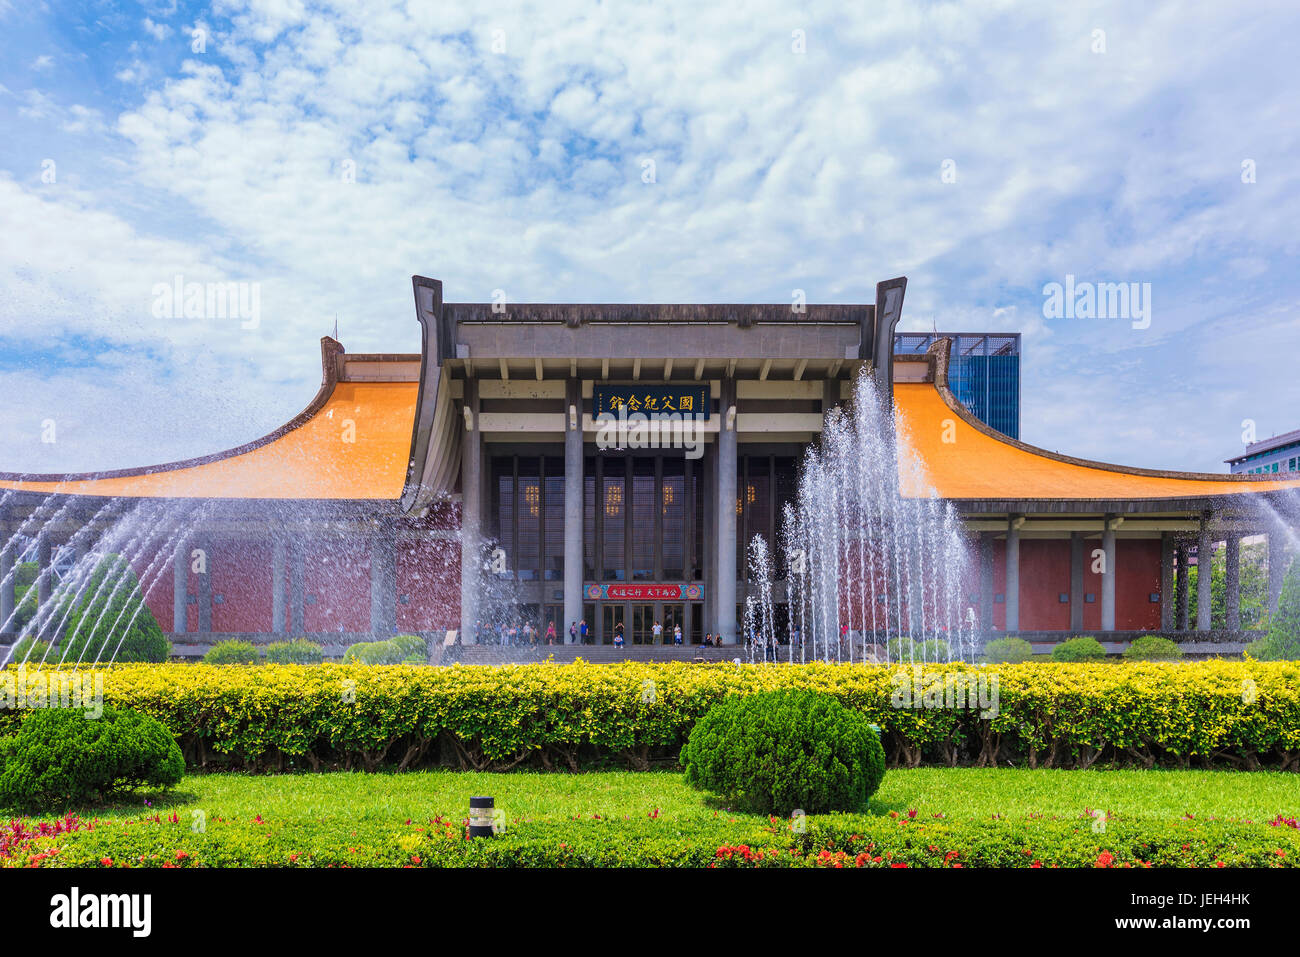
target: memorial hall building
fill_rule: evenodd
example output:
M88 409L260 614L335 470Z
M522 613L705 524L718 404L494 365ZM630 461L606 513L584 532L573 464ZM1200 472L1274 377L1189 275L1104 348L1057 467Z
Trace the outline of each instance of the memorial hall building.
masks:
M1083 632L1121 644L1140 632L1162 632L1193 642L1210 640L1209 576L1204 576L1197 620L1188 620L1189 557L1227 549L1228 632L1239 629L1239 544L1245 536L1268 536L1271 602L1277 603L1286 546L1298 524L1296 475L1179 473L1109 465L1045 451L1019 441L1019 336L975 337L958 351L955 334L895 341L907 281L880 282L874 302L855 305L445 303L440 281L415 276L412 293L423 344L419 354L350 354L332 337L321 340L322 387L301 414L262 439L200 458L140 468L69 475L0 474L0 518L8 537L32 528L32 541L0 554L2 574L24 557L39 562L38 595L49 600L61 554L96 548L101 536L137 515L148 525L129 554L152 611L181 653L226 637L308 636L334 649L364 638L413 633L474 643L503 606L543 633L550 621L567 644L570 623L586 620L593 642L608 645L620 623L629 644L650 643L654 622L696 644L708 633L734 644L748 591L746 545L756 534L779 543L783 507L796 498L801 461L833 408L850 404L859 374L895 398L900 434L925 466L926 488L903 483L902 495L936 494L958 510L974 556L966 598L985 634L1016 633L1043 643ZM13 575L0 596L0 619L13 616ZM779 617L789 597L779 570L774 595Z

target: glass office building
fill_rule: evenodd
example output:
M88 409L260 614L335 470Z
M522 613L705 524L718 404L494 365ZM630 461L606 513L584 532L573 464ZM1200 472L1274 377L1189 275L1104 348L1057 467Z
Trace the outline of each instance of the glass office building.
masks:
M949 387L961 403L976 417L992 428L1012 438L1019 438L1020 412L1020 334L1015 334L939 333L897 333L894 339L894 354L899 355L923 355L937 338L947 338L953 340L949 371Z
M1232 473L1267 474L1300 471L1300 429L1250 444L1241 454L1226 460Z

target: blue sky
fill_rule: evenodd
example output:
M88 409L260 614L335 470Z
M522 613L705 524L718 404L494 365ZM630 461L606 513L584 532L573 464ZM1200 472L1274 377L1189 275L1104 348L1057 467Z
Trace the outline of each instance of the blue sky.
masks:
M441 277L449 300L485 300L500 288L514 301L789 301L798 288L813 302L870 302L877 279L909 276L904 328L1022 332L1025 351L1022 438L1069 454L1152 467L1220 471L1250 418L1261 437L1300 427L1297 122L1298 76L1291 47L1300 16L1290 5L1021 3L731 4L701 11L696 3L306 3L295 0L222 0L216 3L0 3L0 437L4 470L54 471L135 465L210 452L265 434L305 406L319 382L318 338L334 327L350 351L417 351L409 275ZM1151 321L1046 318L1043 287L1070 274L1079 281L1151 283ZM156 287L174 280L257 284L261 321L156 315Z

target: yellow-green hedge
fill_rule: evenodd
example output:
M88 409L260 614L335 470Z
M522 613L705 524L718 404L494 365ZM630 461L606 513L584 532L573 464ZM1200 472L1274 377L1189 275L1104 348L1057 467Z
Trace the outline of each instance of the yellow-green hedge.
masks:
M1032 663L986 666L926 666L922 671L878 666L635 663L432 668L405 666L304 665L216 666L183 664L113 666L104 671L104 700L150 713L173 730L191 764L219 763L265 768L447 764L482 769L531 765L572 769L611 758L639 767L674 758L696 718L727 693L805 686L829 692L879 725L891 763L987 764L1010 761L1038 766L1085 767L1098 761L1179 766L1219 764L1300 770L1300 664L1212 661L1195 663L1076 664ZM980 678L997 684L996 714L969 708L899 706L899 688ZM22 712L0 711L0 731L12 726Z

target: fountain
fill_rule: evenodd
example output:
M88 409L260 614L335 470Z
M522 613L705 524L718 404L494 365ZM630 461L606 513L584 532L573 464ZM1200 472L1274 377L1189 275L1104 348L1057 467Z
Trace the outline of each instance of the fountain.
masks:
M956 511L929 488L920 461L899 438L893 404L884 401L865 371L857 379L851 411L834 410L828 414L820 447L809 450L801 472L796 501L785 508L782 543L789 601L788 661L925 661L973 660L978 645L974 615L962 596L970 564L965 538ZM746 603L745 626L751 661L774 643L773 564L767 541L757 535L749 546L750 577L758 592ZM900 485L912 494L900 495Z

